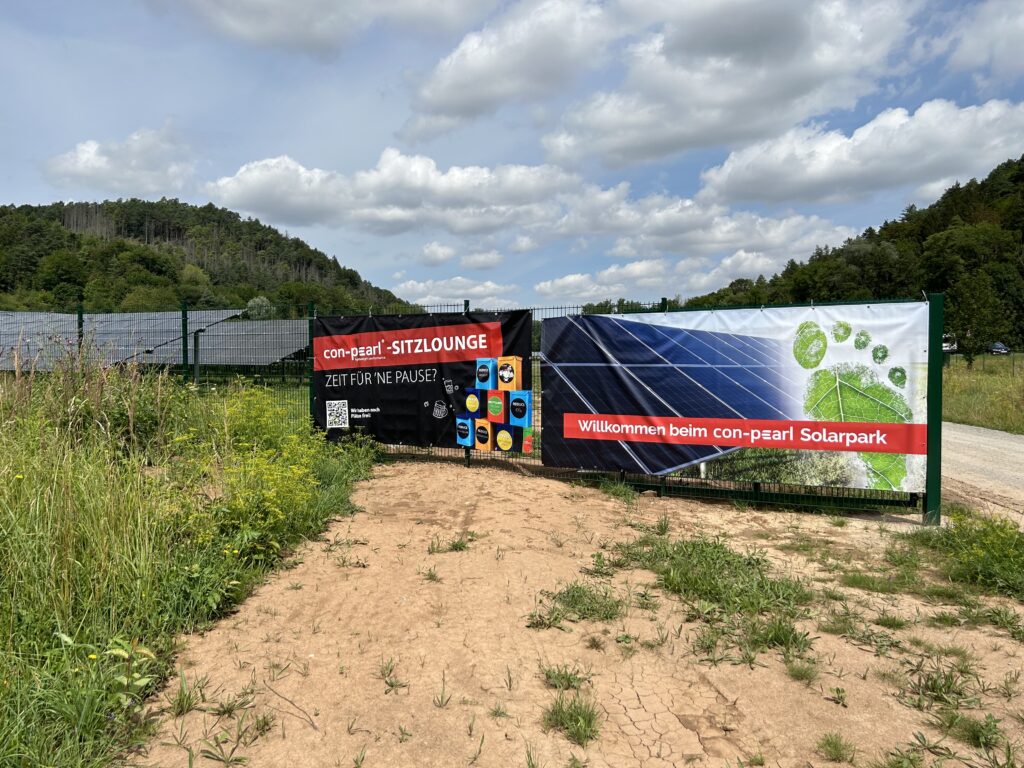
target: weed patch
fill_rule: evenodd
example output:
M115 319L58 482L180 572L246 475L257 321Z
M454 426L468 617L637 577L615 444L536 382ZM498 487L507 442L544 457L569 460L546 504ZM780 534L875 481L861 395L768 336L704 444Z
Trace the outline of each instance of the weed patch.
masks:
M0 764L95 765L107 763L147 727L141 703L172 670L173 637L219 618L250 591L296 542L317 534L331 518L354 511L348 499L352 483L368 474L376 451L366 440L332 444L290 424L270 393L261 387L236 385L206 395L193 392L165 376L144 374L136 368L100 369L82 363L59 368L43 377L0 377L0 591L0 679L6 682L0 700ZM177 713L204 706L200 682L181 679L169 705ZM237 762L238 756L215 737L205 748L212 754ZM246 739L259 732L254 721L246 725Z
M584 747L599 734L599 716L596 703L591 699L578 693L570 696L560 693L545 711L542 722L545 728L562 731L569 740Z

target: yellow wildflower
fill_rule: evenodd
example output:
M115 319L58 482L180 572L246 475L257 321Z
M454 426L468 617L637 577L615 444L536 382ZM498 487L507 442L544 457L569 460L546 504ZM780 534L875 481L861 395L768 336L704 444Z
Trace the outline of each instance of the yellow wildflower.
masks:
M88 657L91 660L95 660L99 657L95 654L89 654Z

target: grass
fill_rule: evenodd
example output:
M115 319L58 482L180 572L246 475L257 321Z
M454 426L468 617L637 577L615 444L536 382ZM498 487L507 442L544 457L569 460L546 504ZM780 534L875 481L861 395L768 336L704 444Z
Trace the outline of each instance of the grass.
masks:
M812 683L817 679L819 674L817 665L812 662L796 659L786 662L786 670L789 677L794 680L808 684Z
M580 670L577 666L559 665L542 665L541 673L546 685L557 690L579 690L583 684L590 680L590 675Z
M1006 738L999 727L1000 721L991 714L986 714L983 719L953 710L943 710L936 715L935 724L943 732L963 743L975 748L988 751L997 748Z
M826 761L838 763L853 763L856 752L855 746L836 732L827 732L820 737L816 744L816 749Z
M896 630L900 630L906 628L911 622L895 614L890 613L883 610L872 619L872 623L887 629Z
M169 379L130 368L106 370L70 364L44 376L0 377L0 647L0 763L87 767L106 765L147 730L143 699L172 671L173 637L219 618L248 593L297 541L317 534L331 517L352 511L348 498L352 482L366 475L376 454L367 442L333 445L290 424L270 393L257 387L232 386L201 396ZM174 706L180 710L195 705L193 686L181 681Z
M952 581L978 586L987 591L1024 601L1024 533L1013 521L1003 518L978 515L963 507L952 506L946 510L949 524L940 528L923 528L907 535L906 541L913 546L926 550L942 559L938 567Z
M545 601L528 616L527 626L531 628L558 628L563 620L578 621L590 620L603 621L611 621L622 615L626 603L623 599L615 597L608 585L574 581L557 592L542 592Z
M1000 357L985 356L976 359L973 369L968 370L960 356L952 356L950 366L943 370L943 419L950 421L1020 434L1024 434L1024 409L1007 407L1007 403L1019 403L1024 401L1024 362L1019 355Z
M545 729L553 729L561 731L571 741L584 747L599 734L599 716L596 704L592 699L577 693L570 697L561 692L544 712L542 721Z
M810 635L797 629L794 621L804 613L804 607L812 601L814 594L802 581L772 575L766 556L759 552L737 553L719 539L701 538L670 541L664 537L647 534L633 541L616 546L613 566L619 568L643 568L655 573L662 588L683 598L689 605L687 620L699 620L709 625L696 634L695 645L699 653L714 660L725 657L726 650L735 648L742 663L752 663L758 653L771 648L782 650L789 657L798 657L811 648Z

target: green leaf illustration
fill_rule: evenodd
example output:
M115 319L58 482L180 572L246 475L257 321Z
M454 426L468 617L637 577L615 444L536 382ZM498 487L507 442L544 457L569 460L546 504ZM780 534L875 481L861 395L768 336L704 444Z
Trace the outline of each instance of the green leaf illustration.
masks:
M798 327L793 346L794 357L801 366L808 369L816 367L820 364L827 350L827 338L819 326L814 321L808 321L803 323Z
M815 372L810 378L805 395L805 413L820 421L853 422L904 423L912 420L912 412L903 396L887 386L867 366L844 363ZM859 453L867 469L870 486L875 489L890 490L898 489L906 475L905 454Z
M852 331L851 325L847 322L843 321L837 321L833 326L832 333L833 339L840 344L848 339Z

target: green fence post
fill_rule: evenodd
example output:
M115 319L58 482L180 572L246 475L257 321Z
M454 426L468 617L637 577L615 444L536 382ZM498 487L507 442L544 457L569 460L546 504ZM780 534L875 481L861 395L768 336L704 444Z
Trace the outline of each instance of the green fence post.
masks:
M198 387L199 382L200 360L200 334L204 332L204 328L200 328L193 332L193 384Z
M182 362L183 382L187 384L189 380L189 360L188 337L188 312L187 303L183 301L181 305L182 357Z
M923 522L927 525L939 525L941 521L941 471L942 425L942 391L943 359L942 342L944 319L944 299L942 294L929 294L928 368L927 373L927 432L926 487L924 499Z
M315 362L314 343L315 321L316 311L314 302L308 302L307 307L309 357L307 372L308 378L309 415L311 423L315 424L315 401L314 378Z
M660 310L662 313L666 313L668 309L668 301L667 297L661 297L660 302Z
M79 356L81 356L84 338L84 309L82 303L79 303L77 307L77 344Z
M468 313L470 310L470 300L464 300L464 313Z

